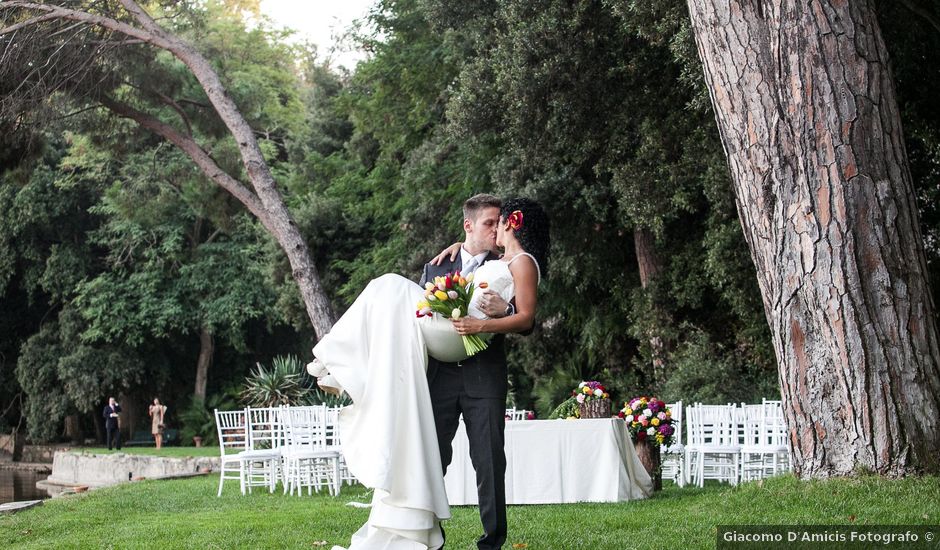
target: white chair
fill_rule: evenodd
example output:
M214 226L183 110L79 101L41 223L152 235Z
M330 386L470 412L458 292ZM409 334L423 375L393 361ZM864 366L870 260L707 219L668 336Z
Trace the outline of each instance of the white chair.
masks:
M339 453L326 447L326 408L322 406L310 406L308 407L283 407L282 412L285 428L285 444L282 448L284 483L284 492L301 494L303 487L307 488L308 495L325 487L334 496L339 495Z
M685 449L682 434L684 428L683 421L683 406L682 401L678 401L672 404L665 405L672 412L671 417L675 423L673 425L675 430L672 444L662 448L661 455L662 479L671 479L681 487L685 486L685 478L683 471Z
M250 407L245 409L248 429L248 448L242 455L246 460L244 466L244 484L250 494L253 486L268 487L269 492L274 492L277 481L281 475L283 428L280 407L254 408Z
M517 409L514 407L512 408L506 408L505 414L506 420L513 421L522 420L526 420L527 415L528 411L523 409Z
M221 496L224 480L238 480L241 493L245 494L244 473L244 458L241 453L247 450L247 426L245 410L227 411L221 412L216 409L214 412L220 449L221 469L219 487L217 497Z
M734 420L734 406L696 404L686 409L685 414L687 437L685 445L685 481L691 481L703 488L705 479L716 479L737 485L739 478L739 458L741 447L738 440L739 429Z
M780 401L769 401L765 399L761 405L745 405L745 438L741 450L741 477L745 480L760 479L786 472L789 468L789 449L786 439L786 428Z
M339 417L342 407L326 407L326 443L328 449L335 451L339 454L339 483L353 484L358 481L348 468L342 449L342 435L339 422Z

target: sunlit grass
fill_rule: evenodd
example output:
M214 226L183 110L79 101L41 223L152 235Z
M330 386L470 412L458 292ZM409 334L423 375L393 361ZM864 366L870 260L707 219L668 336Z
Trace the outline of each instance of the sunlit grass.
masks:
M344 505L349 501L367 502L371 494L360 486L346 487L338 499L323 495L297 497L257 490L249 496L240 495L235 482L227 482L222 498L215 498L218 476L166 481L142 481L47 501L43 506L0 519L0 548L330 548L333 544L348 545L351 534L366 520L369 511ZM649 500L610 504L592 503L565 505L509 506L509 539L506 548L523 543L529 549L714 548L716 525L755 524L940 524L940 477L889 480L873 477L809 482L783 477L759 483L749 483L736 488L715 484L704 489L669 487ZM476 507L454 507L452 520L446 523L448 548L472 549L481 531Z
M122 447L121 451L115 450L109 450L106 448L72 448L71 452L85 453L90 454L115 454L119 453L168 457L205 457L218 456L220 451L218 445L207 447L181 447L175 446L167 447L163 447L159 450L154 447Z

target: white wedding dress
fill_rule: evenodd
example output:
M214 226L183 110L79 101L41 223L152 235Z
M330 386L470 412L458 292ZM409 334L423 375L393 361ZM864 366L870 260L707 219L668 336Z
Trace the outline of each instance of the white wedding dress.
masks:
M354 403L340 412L340 430L344 455L350 471L363 485L375 489L369 519L352 537L350 549L424 550L441 548L443 542L439 522L450 517L426 375L428 352L435 358L449 361L463 353L463 343L448 319L416 318L416 305L425 291L414 282L390 273L373 280L323 339L313 348L314 355ZM476 306L481 282L508 301L515 293L508 261L492 260L479 267L474 274L475 290L470 315L485 317Z

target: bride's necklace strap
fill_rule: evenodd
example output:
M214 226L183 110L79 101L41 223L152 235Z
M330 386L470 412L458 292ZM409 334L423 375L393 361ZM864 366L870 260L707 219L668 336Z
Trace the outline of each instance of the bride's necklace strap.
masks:
M541 275L539 263L533 255L523 251L516 254L510 259L507 262L508 265L510 265L517 259L522 256L527 256L531 258L537 269L538 277L539 284L541 280Z

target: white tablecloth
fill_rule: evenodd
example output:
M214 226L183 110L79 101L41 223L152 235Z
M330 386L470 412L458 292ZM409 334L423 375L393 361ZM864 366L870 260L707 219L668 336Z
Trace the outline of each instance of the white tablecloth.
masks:
M623 421L619 419L581 419L573 420L506 421L505 448L507 460L506 485L507 504L535 504L593 502L615 502L646 498L652 493L652 481L639 460ZM478 501L474 471L469 456L469 444L462 420L453 444L453 459L445 477L446 491L450 505L476 505Z

